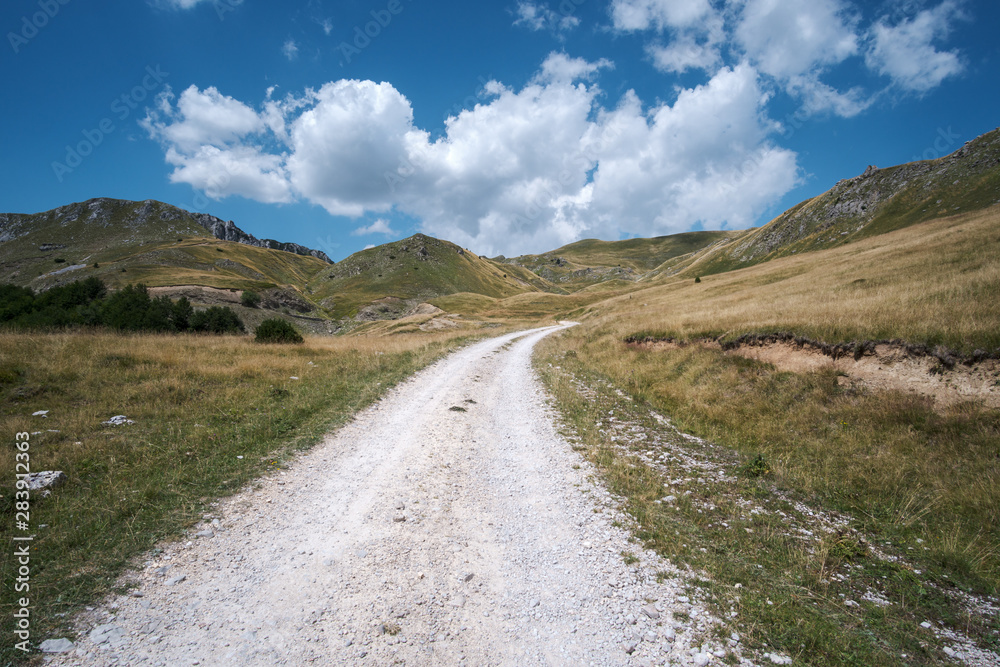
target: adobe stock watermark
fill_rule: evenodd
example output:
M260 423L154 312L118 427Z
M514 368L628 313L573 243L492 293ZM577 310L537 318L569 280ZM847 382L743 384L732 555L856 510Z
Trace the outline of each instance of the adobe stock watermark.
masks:
M16 54L44 29L60 12L62 7L68 4L71 0L38 0L37 5L39 11L22 16L20 28L17 32L9 31L7 37L12 49Z
M325 238L321 237L316 237L316 249L322 251L329 257L334 256L335 252L341 245L332 236L328 235Z
M53 161L51 166L58 181L62 183L64 179L83 163L84 159L90 155L103 143L105 139L117 129L114 118L123 123L150 94L162 86L163 80L169 76L169 72L163 72L158 65L146 67L141 83L112 101L109 108L114 117L105 117L98 122L95 127L81 131L83 138L74 144L65 146L66 152L63 162Z
M15 643L15 648L26 653L30 650L29 645L31 634L30 607L31 565L31 556L30 549L33 538L30 521L30 494L29 477L31 473L30 464L30 434L26 432L15 433L15 485L16 489L14 507L16 511L15 520L15 527L18 533L13 536L13 554L15 567L14 592L22 595L16 602L13 618L15 627L14 634L20 641Z
M389 27L395 17L403 12L404 6L401 0L389 0L385 8L371 11L369 15L373 18L362 25L356 25L353 30L351 42L342 41L335 49L341 53L340 67L351 63L354 58L371 45L372 41L381 35L384 30Z
M954 132L951 126L946 129L939 127L933 144L925 149L922 154L913 156L911 162L935 160L951 153L953 148L960 142L960 135Z

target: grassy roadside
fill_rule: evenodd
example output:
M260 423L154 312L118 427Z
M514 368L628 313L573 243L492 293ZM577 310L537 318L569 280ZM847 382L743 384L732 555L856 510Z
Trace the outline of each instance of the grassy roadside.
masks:
M540 342L536 360L568 423L635 519L637 536L664 555L710 577L700 594L711 597L747 645L761 653L777 650L806 665L945 664L949 653L1000 652L1000 444L1000 412L971 401L942 408L915 394L865 390L839 382L834 369L795 374L707 346L636 346L625 343L632 337L732 340L742 334L783 331L833 344L896 338L915 344L943 345L967 354L1000 347L1000 313L994 301L1000 279L1000 259L994 251L1000 223L1000 207L938 220L828 250L788 257L701 280L668 278L658 285L586 306L578 316L584 324ZM682 437L675 428L705 440ZM673 421L658 422L654 412Z
M161 336L79 332L48 334L0 333L0 432L3 436L0 495L4 549L0 561L4 642L0 648L0 665L25 659L12 648L14 602L25 594L14 592L15 565L11 538L15 533L14 480L16 432L30 432L31 470L64 470L69 480L47 499L32 493L30 520L32 543L30 584L32 644L67 633L69 615L109 591L128 562L160 540L178 536L196 521L215 498L231 494L296 451L308 447L395 384L461 342L468 331L383 337L311 338L302 346L257 345L246 337ZM133 425L107 426L100 423L120 413L135 421ZM31 415L48 409L47 418Z
M776 650L795 658L797 664L830 665L940 664L948 659L944 649L965 652L986 649L1000 652L1000 518L1000 413L965 404L940 414L922 399L902 394L866 394L840 386L834 373L784 374L765 364L696 347L654 352L629 347L603 330L582 326L541 342L536 362L567 423L636 521L636 533L650 548L711 578L699 594L710 599L748 646L762 653ZM978 646L966 646L948 635L971 637ZM674 428L704 438L704 442L681 436ZM673 424L657 421L652 412L672 418ZM972 601L993 598L992 609Z

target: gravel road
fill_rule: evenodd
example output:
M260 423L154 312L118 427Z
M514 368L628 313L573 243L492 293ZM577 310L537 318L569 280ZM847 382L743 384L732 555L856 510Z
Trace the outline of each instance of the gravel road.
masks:
M72 651L52 656L50 665L560 665L719 664L726 650L738 656L738 638L707 639L714 620L685 593L685 579L676 569L630 540L615 499L594 480L593 470L557 431L554 414L531 367L531 350L538 341L568 324L493 338L460 350L414 376L282 471L220 504L188 540L167 545L131 577L139 584L134 594L112 598L80 619L83 635ZM635 554L638 562L626 563L622 552Z

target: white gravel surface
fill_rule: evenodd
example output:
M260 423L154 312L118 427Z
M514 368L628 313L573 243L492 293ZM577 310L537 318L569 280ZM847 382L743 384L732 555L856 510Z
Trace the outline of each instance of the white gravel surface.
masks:
M685 590L685 579L674 567L629 540L615 499L593 480L593 471L556 430L554 416L530 364L533 345L569 324L494 338L458 351L408 380L280 473L223 502L189 540L167 545L132 577L140 583L134 594L111 599L79 620L85 633L72 651L51 657L51 665L558 665L719 664L726 651L739 655L739 638L707 639L714 621ZM639 562L626 565L622 552L634 553Z

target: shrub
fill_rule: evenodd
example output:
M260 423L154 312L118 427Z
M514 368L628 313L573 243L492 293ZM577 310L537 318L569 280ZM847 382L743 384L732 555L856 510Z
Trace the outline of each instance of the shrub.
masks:
M286 320L275 318L271 318L263 321L257 328L255 332L256 342L267 343L302 343L304 340L297 330Z
M700 277L696 277L695 279L695 283L701 283L701 279Z
M190 328L195 331L219 334L226 333L237 333L244 332L245 328L241 319L228 307L212 306L206 309L194 313L190 320Z
M261 299L260 295L256 292L251 290L243 290L241 297L241 303L244 307L251 308L256 308L259 306Z

